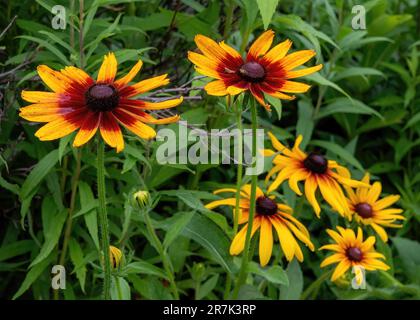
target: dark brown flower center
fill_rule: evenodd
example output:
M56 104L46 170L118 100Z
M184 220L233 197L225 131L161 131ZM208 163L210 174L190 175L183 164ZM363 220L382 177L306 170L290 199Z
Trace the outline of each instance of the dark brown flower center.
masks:
M256 204L256 212L261 215L269 216L273 215L277 213L277 205L275 201L267 197L263 196L262 196L257 199Z
M315 153L310 153L304 161L304 166L309 170L315 173L321 174L325 173L328 167L328 163L327 159L323 156Z
M371 205L367 203L360 203L355 206L355 210L360 217L365 218L371 218L373 215L373 211Z
M264 79L265 75L265 70L263 66L256 62L248 62L243 65L242 65L238 71L239 76L245 80L251 82L260 82Z
M96 84L91 86L85 94L85 100L88 108L92 111L97 112L106 111L110 111L114 109L118 106L119 100L119 95L116 89L112 85L104 84Z
M355 247L351 247L346 250L346 254L349 260L350 259L352 261L359 262L361 261L363 257L363 253L362 252L359 248Z

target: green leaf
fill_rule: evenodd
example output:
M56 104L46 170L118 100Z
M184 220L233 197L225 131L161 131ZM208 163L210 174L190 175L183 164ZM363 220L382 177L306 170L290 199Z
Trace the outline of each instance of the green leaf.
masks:
M50 171L54 167L58 161L58 150L53 150L40 160L30 173L24 182L21 189L20 196L22 200L26 199Z
M256 0L264 25L264 29L267 29L276 10L279 0Z
M204 298L216 287L218 279L219 279L219 274L215 274L203 284L199 287L199 289L197 293L197 300L200 300Z
M298 119L296 127L296 135L302 135L303 139L301 144L301 148L304 149L311 138L314 127L314 121L313 117L314 109L310 102L303 100L299 100L298 105Z
M391 239L393 243L397 249L400 257L401 257L405 271L412 281L420 285L420 243L406 238L395 237Z
M402 109L397 109L393 110L390 110L382 114L384 119L377 118L377 117L369 119L368 121L357 129L356 132L358 134L365 132L366 132L389 126L393 124L400 123L403 119L406 113L406 111Z
M281 120L282 114L282 103L280 99L273 97L270 95L266 94L265 97L270 105L272 105L277 114L277 119L280 120Z
M212 255L216 261L222 265L224 269L230 273L233 273L235 269L232 258L229 254L230 241L220 228L214 224L211 220L199 214L195 214L188 225L184 229L182 233L185 236L195 241L207 249Z
M20 38L35 42L39 44L44 47L52 53L65 65L71 65L71 63L61 51L54 46L48 42L42 39L30 36L22 35L23 36L19 36L16 38Z
M361 67L353 67L342 70L341 70L334 76L332 80L334 81L338 81L346 78L358 76L367 76L371 75L380 76L385 78L385 74L378 70L373 68Z
M89 185L83 181L79 181L79 191L81 207L81 211L83 210L87 212L83 216L90 235L97 249L99 249L98 227L97 216L96 207L97 209L98 204Z
M117 276L116 276L112 278L112 279L110 291L111 299L114 300L131 300L131 291L130 287L128 283L124 278Z
M249 265L249 272L253 273L260 276L264 278L271 283L285 285L285 286L289 286L289 281L288 277L286 273L280 266L276 265L269 267L264 268L260 267L257 263L253 262L252 261Z
M168 280L168 278L166 274L162 269L155 266L148 262L144 261L136 261L138 262L133 262L125 266L122 272L128 274L146 274L159 277L159 278Z
M21 296L23 293L27 291L30 287L39 277L53 259L54 255L52 252L48 257L32 268L29 271L26 275L26 276L23 282L18 290L15 294L12 299L14 300Z
M299 264L297 260L293 259L289 264L286 270L287 275L289 280L289 286L281 285L280 290L280 295L279 300L299 300L302 293L303 287L303 275Z
M348 163L352 165L358 169L363 172L365 170L364 169L360 162L348 151L344 148L332 142L317 140L313 140L310 144L315 145L321 147L335 154L342 159Z
M20 193L20 189L18 185L10 183L7 181L0 175L0 186L5 189L17 195L21 194Z
M74 134L70 134L60 139L59 143L58 154L58 158L61 165L61 162L62 158L67 151L66 150L67 147L70 141L74 136Z
M73 238L71 238L69 242L69 249L70 257L73 263L74 267L74 273L75 271L80 284L80 286L83 292L85 292L85 286L86 274L87 270L85 261L84 260L83 252L81 248L79 243Z
M324 77L318 72L313 74L305 76L306 78L319 84L319 85L331 87L332 88L346 96L350 99L352 99L350 95L341 88L341 87L330 81Z
M190 221L194 214L194 212L188 212L184 213L179 213L175 215L171 222L171 227L167 232L164 239L163 244L165 248L169 247L172 242L177 238L184 228Z
M63 227L67 217L67 209L60 211L56 215L54 211L50 211L46 213L46 217L51 221L44 230L45 238L44 243L38 255L32 262L29 267L32 267L38 264L47 258L57 244L59 240L61 233Z
M14 242L4 245L0 248L0 262L26 253L32 250L33 249L32 245L35 243L31 240L22 240L20 241Z
M408 121L404 127L403 131L404 130L405 130L411 127L415 124L419 122L420 120L420 112L419 112L412 117Z
M382 115L377 111L358 100L345 98L344 96L339 98L335 99L326 106L321 108L316 118L319 119L323 118L332 114L342 113L363 114L373 114L382 119L383 119Z

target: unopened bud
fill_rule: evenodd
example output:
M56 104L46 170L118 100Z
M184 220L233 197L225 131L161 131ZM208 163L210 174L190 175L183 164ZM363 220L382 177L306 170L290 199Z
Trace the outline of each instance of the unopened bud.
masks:
M135 193L134 192L133 199L136 204L137 204L140 209L144 209L148 207L150 204L150 192L141 190Z

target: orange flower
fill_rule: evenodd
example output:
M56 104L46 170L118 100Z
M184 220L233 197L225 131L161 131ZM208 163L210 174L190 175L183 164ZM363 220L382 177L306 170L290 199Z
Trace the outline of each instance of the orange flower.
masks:
M343 228L338 226L337 229L339 232L333 230L327 229L329 236L333 239L335 243L322 246L319 250L329 250L335 253L323 260L320 266L322 268L332 264L337 264L331 278L332 281L336 281L351 268L356 266L360 266L370 271L377 270L387 270L391 268L379 259L385 260L385 256L375 251L374 246L376 239L372 236L368 237L364 242L363 237L363 233L360 227L358 228L357 237L353 230Z
M274 156L273 161L273 167L268 173L266 177L266 183L274 175L278 174L267 190L269 193L277 189L284 181L288 180L290 188L301 197L302 193L298 184L301 180L305 182L304 186L305 196L313 208L318 218L320 217L321 208L316 198L316 191L319 187L322 196L330 205L334 209L343 216L350 217L350 210L341 186L358 187L366 187L369 185L343 175L340 165L335 161L329 160L323 155L315 153L306 153L300 149L300 145L303 139L302 135L298 136L292 149L285 147L270 131L268 134L271 140L273 146L277 152L269 149L262 150L263 156Z
M178 121L179 116L157 119L144 111L149 110L156 110L178 106L182 101L182 97L155 103L132 99L133 97L169 83L168 79L166 74L141 81L132 85L128 85L142 68L142 60L138 61L128 74L115 81L117 69L117 61L113 52L105 56L97 77L96 81L82 70L72 66L66 67L60 71L55 71L44 65L37 66L38 73L43 82L54 92L22 91L22 99L34 104L20 109L20 116L26 120L38 122L48 122L34 134L42 141L59 139L79 129L72 146L78 147L88 142L95 134L99 128L100 133L105 142L119 152L124 148L123 136L119 124L120 124L143 139L153 139L156 135L155 130L146 124L164 124Z
M188 52L188 59L196 65L197 72L219 80L208 83L205 88L208 94L218 96L235 95L249 89L255 99L269 111L270 107L264 100L263 92L277 98L289 100L296 98L285 93L304 93L311 87L306 84L288 80L316 72L322 68L322 63L313 67L297 70L293 70L315 56L314 50L302 50L286 55L292 44L291 40L286 40L269 50L273 41L274 33L271 29L261 35L251 46L245 59L233 48L223 42L217 43L211 39L202 35L197 35L194 40L202 54Z

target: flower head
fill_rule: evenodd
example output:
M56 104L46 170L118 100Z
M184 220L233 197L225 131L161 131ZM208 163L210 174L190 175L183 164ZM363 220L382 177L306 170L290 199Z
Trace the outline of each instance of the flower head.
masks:
M315 56L314 50L302 50L286 55L292 44L291 40L286 40L270 49L274 38L274 32L270 29L261 35L251 46L245 59L233 48L223 42L218 43L211 39L202 35L197 35L194 40L202 54L194 52L188 52L188 59L196 65L197 72L216 79L205 86L207 93L214 96L236 95L248 89L258 102L270 111L270 107L264 100L264 93L280 99L290 100L296 98L286 93L304 93L311 87L303 83L288 80L316 72L322 68L321 64L309 68L293 70Z
M147 207L150 203L150 193L147 191L141 190L134 193L133 198L135 205L139 207L137 208L143 209Z
M251 238L257 230L260 230L259 243L259 249L260 265L265 266L271 258L274 239L273 238L272 226L276 230L282 250L287 260L291 261L295 255L299 261L303 261L303 254L296 238L305 243L313 252L314 246L310 240L310 236L308 231L305 226L292 216L292 210L288 205L277 203L274 196L267 197L260 188L257 187L256 194L255 214L251 234ZM240 211L234 214L238 214L238 224L245 224L243 228L235 235L230 247L230 255L239 255L244 249L246 235L248 228L250 204L251 185L247 184L241 188ZM236 206L236 198L229 198L227 199L214 201L206 205L206 208L211 209L223 205ZM228 188L215 190L215 194L226 192L232 192L236 193L236 189Z
M357 237L353 229L345 229L341 227L337 227L339 233L333 230L327 229L327 232L334 241L335 243L322 246L320 250L324 249L334 251L335 253L323 260L320 266L325 267L332 264L338 263L332 275L331 280L335 281L341 277L350 267L359 266L367 270L388 270L390 267L380 260L377 259L386 259L383 255L374 250L375 237L371 236L364 241L363 240L363 233L361 228L358 228Z
M164 124L178 121L179 116L158 119L144 111L162 109L177 106L182 102L182 98L163 101L158 103L154 103L133 99L134 97L166 84L170 82L166 74L141 81L131 85L129 84L141 69L142 61L138 61L128 74L116 80L117 68L117 61L113 52L105 56L97 77L96 81L82 70L72 66L66 67L60 71L55 71L44 65L38 66L37 70L40 77L43 81L53 92L30 91L22 91L22 98L33 104L20 109L20 116L29 121L46 122L35 134L41 141L54 140L65 136L79 129L72 146L79 147L86 143L94 136L98 129L105 142L119 152L125 148L120 124L143 139L153 139L156 135L155 130L146 124Z
M119 268L122 258L123 255L122 254L121 250L112 245L108 247L110 248L109 249L110 261L112 268Z
M288 180L290 188L298 195L303 195L297 182L305 181L304 189L306 197L319 218L321 209L315 195L318 186L322 196L331 207L337 211L343 216L349 216L350 212L341 185L346 185L352 187L367 186L365 183L350 179L350 177L343 176L339 170L342 167L335 161L329 160L323 155L316 153L311 153L307 154L301 150L299 146L303 138L301 135L298 136L292 149L290 149L281 144L273 134L269 132L268 134L271 140L273 146L278 152L269 149L263 150L264 156L274 156L273 161L274 166L269 172L266 178L267 182L273 175L278 174L267 190L269 193L277 189L283 181Z
M345 186L345 188L347 195L347 200L352 217L360 224L366 225L372 227L374 230L385 243L388 239L387 233L383 227L399 228L403 225L395 223L399 220L406 220L400 213L404 210L397 208L388 208L400 199L400 195L390 195L380 199L382 188L381 182L377 181L370 185L370 179L369 174L366 174L362 180L362 182L366 183L367 187L360 186L355 190ZM343 175L349 177L350 175L349 171L345 168L340 170Z

